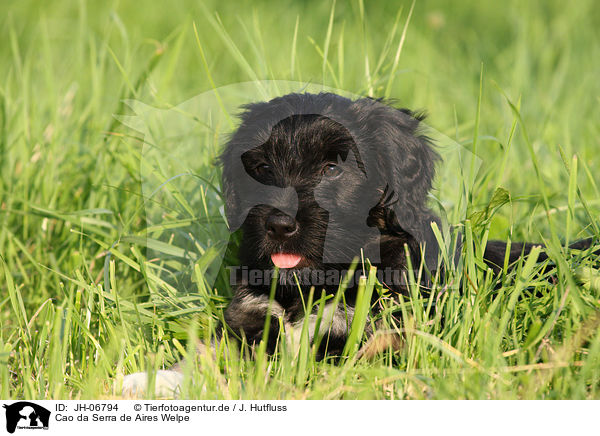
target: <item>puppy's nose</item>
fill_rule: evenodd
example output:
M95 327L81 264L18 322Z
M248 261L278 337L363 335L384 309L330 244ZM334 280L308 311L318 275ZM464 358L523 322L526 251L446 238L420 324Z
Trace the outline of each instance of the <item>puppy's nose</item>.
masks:
M276 239L286 239L290 237L296 233L298 229L297 221L289 215L280 213L270 215L267 219L266 224L266 229L269 236Z

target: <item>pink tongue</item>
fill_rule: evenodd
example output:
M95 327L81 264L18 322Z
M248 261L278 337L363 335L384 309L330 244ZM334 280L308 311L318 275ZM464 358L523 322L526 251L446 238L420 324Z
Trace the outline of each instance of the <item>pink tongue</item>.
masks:
M292 268L296 266L301 260L301 256L294 254L275 253L271 255L272 262L279 268Z

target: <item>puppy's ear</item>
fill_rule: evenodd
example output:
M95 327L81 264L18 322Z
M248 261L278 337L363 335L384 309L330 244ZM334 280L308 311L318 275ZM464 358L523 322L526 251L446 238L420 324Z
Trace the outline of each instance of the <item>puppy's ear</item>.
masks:
M260 103L243 106L242 111L239 115L240 123L230 136L219 159L222 166L222 193L225 203L225 212L230 232L236 231L243 223L249 210L249 205L252 201L253 196L244 195L255 186L257 182L247 174L242 161L242 155L261 141L254 136L266 135L259 129L260 122L255 126L251 123L252 114L261 110L265 104Z
M381 171L382 181L389 197L388 206L389 216L388 225L390 231L403 231L411 235L425 250L426 266L431 270L436 270L439 247L431 227L432 221L440 225L440 220L427 206L427 198L435 173L435 166L439 158L428 138L419 134L418 127L424 116L404 109L398 109L376 102L369 112L370 131L376 132L374 139L378 149L376 153Z
M240 204L235 187L236 182L243 169L241 160L237 155L235 151L235 145L230 141L221 155L219 159L222 166L222 195L225 202L225 212L229 228L232 232L238 229L241 225L244 219L240 217L241 213L239 209Z

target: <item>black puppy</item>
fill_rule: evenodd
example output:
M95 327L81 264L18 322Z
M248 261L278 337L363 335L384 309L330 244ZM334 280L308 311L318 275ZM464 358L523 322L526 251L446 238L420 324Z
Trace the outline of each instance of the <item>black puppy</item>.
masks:
M297 330L305 315L303 304L312 285L333 295L354 257L361 254L381 270L401 272L406 269L405 244L409 247L412 265L419 265L424 251L428 267L436 267L438 246L430 224L440 221L427 207L426 199L432 183L437 155L426 139L417 133L420 117L406 110L398 110L373 99L350 100L334 94L290 94L270 101L247 106L240 126L227 145L222 157L224 189L228 220L233 228L241 226L243 236L239 254L242 265L256 275L252 284L247 277L239 277L233 299L225 313L225 321L229 328L252 343L262 339L270 291L270 273L276 265L281 271L270 316L282 317L287 330ZM322 324L320 330L328 332L328 353L337 354L343 347L352 317L356 286L346 289L344 307L327 307L325 319L331 318L331 324ZM279 333L280 323L272 319L268 346L272 350ZM402 279L386 284L398 292L404 292Z
M440 219L427 207L427 196L431 188L438 156L428 139L418 132L423 117L405 109L396 109L377 100L367 98L352 100L330 93L317 94L292 94L247 106L241 116L241 123L228 142L221 157L227 216L231 230L242 229L242 240L238 255L242 266L238 270L233 298L224 315L227 328L238 338L245 338L251 345L262 340L266 318L271 317L267 348L272 352L280 335L296 345L305 313L304 304L312 286L320 293L335 294L343 277L354 259L361 254L381 271L390 273L384 283L392 292L406 293L405 273L409 264L418 269L421 265L432 275L438 267L439 248L431 224L440 225ZM328 335L320 354L338 355L343 349L353 316L357 285L350 285L345 292L344 304L326 306L318 332L315 331L316 314L309 314L309 336ZM498 241L489 241L484 260L498 272L504 263L506 243ZM512 244L509 255L509 264L528 253L534 244ZM273 302L269 301L272 273L276 266L280 270ZM141 381L128 376L127 385L130 389ZM591 241L584 241L578 248L589 246Z
M354 101L331 93L317 94L290 94L267 102L248 105L241 117L241 124L228 143L222 156L224 189L228 219L232 228L241 227L243 235L240 250L240 260L246 274L239 277L233 298L225 313L226 325L239 337L245 337L250 344L260 342L267 316L283 319L284 337L295 339L305 315L303 304L311 288L324 289L327 294L336 294L341 279L355 257L361 254L381 271L390 272L384 284L393 292L406 293L405 272L408 264L418 269L422 261L429 274L437 270L439 248L431 226L441 222L427 206L427 196L431 188L438 156L427 138L418 133L423 116L404 109L396 109L377 100L365 98ZM349 286L345 293L345 304L325 309L331 322L321 324L319 334L327 334L327 353L337 355L343 349L352 319L357 286ZM501 271L506 255L506 242L489 241L483 258L495 272ZM528 253L535 244L513 243L509 253L509 264ZM279 280L269 314L270 273L276 265L280 270ZM271 319L268 348L272 351L280 331L280 323ZM571 246L580 249L590 247L590 239ZM311 340L315 333L312 321L309 327ZM256 273L252 282L247 271ZM406 258L406 245L410 258Z

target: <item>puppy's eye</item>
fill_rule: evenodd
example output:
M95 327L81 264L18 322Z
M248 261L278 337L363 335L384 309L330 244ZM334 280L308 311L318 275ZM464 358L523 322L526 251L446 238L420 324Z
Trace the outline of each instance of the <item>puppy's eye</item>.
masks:
M328 164L324 167L323 172L323 176L329 178L334 178L338 176L342 173L342 168L335 164Z
M261 164L256 167L255 168L254 170L257 175L263 176L269 174L271 171L271 166L267 164Z

